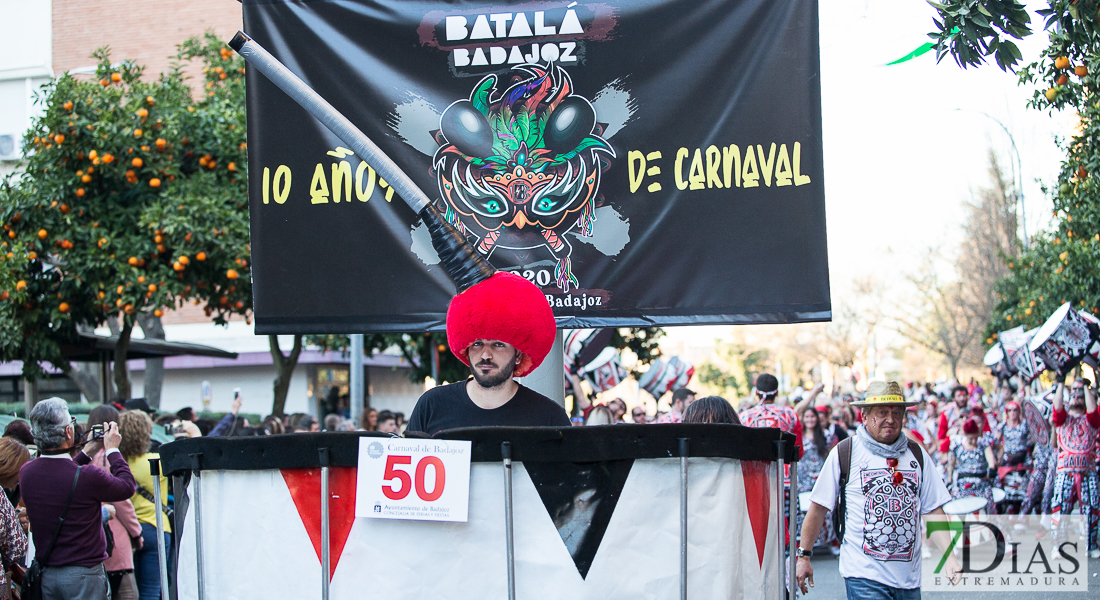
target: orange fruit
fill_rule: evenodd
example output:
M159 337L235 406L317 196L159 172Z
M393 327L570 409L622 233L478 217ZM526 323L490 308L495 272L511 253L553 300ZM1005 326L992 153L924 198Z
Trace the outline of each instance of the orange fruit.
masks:
M1058 94L1058 90L1054 88L1050 88L1043 92L1048 101L1053 102L1057 98Z
M143 161L140 157L136 157L132 159L131 164L134 167L139 168L143 165Z
M62 105L65 110L71 110L73 106L73 105L72 101L67 101Z
M58 134L53 137L55 143L60 145L65 139L65 135Z
M79 188L75 191L75 195L78 197L82 197L84 196L86 192L85 192L84 188Z
M81 176L81 182L85 183L89 183L92 179L93 178L89 175L86 174Z
M244 304L243 301L237 301L235 305L236 308L239 309L243 308Z
M103 155L101 160L106 164L113 162L114 158L113 154L108 153Z
M165 252L166 248L163 244L158 244L156 248L159 254Z
M149 292L153 292L157 291L157 286L154 284L149 284L147 289L148 289Z
M97 158L98 154L96 150L93 150L88 153L88 158L93 160ZM89 169L89 172L91 172L91 169Z
M227 74L225 73L221 73L219 76L220 79L225 79L227 78Z
M58 310L63 313L67 313L70 309L70 305L69 304L65 302L61 302L58 307Z
M153 178L149 181L149 185L154 188L156 188L160 186L162 181L158 178Z
M107 239L105 238L100 238L97 243L97 246L101 248L107 241Z
M148 112L146 108L142 108L137 111L138 116L143 118L148 116Z
M167 143L166 139L160 138L155 139L155 144L158 149L159 150L163 150Z
M189 259L187 255L182 255L178 258L178 262L183 265L187 265L189 263Z
M157 244L161 244L163 241L163 236L159 235L155 235L154 242Z
M120 82L122 78L120 74L118 73L113 73L112 72L111 77L112 82L116 83Z
M154 316L159 317L163 316L163 311L159 309L155 309L157 310L154 310Z
M135 137L139 137L143 135L143 130L139 128L138 128L134 130L133 135Z
M1067 75L1063 73L1063 74L1059 76L1056 80L1056 84L1059 85L1064 85L1069 82L1067 81L1069 80Z
M31 260L35 260L37 257L37 253L33 251L32 251L28 253L28 259Z
M119 294L122 294L124 290L124 286L121 286L121 285L116 288L116 292Z
M234 172L238 171L237 170L236 163L231 161L227 167L227 170Z
M128 264L132 266L137 266L138 262L138 261L137 257L131 256L128 260Z
M109 81L107 78L104 78L100 80L100 85L106 87L104 86L108 86L110 82Z
M155 104L154 99L152 96L147 96L146 99L147 104L151 106Z
M21 280L17 282L16 287L17 290L22 290L26 288L27 287L27 283L25 281Z
M1087 66L1083 65L1079 65L1074 68L1075 74L1079 77L1083 77L1087 76L1088 72Z
M226 273L226 277L231 280L236 279L240 276L239 275L237 271L233 269L229 269Z
M38 238L40 239L44 239L48 236L48 232L44 229L40 229L37 234Z
M141 283L142 283L147 279L143 276L139 276L138 278L138 282Z
M203 261L207 258L205 252L201 252L201 251L196 254L196 260Z
M1079 166L1079 167L1076 173L1078 179L1083 179L1087 178L1088 174L1088 173L1083 166Z
M1055 58L1054 64L1055 68L1061 70L1068 69L1070 65L1070 60L1064 56L1060 56Z
M65 204L61 204L60 206L60 210L63 214L67 214L71 212L71 208L67 205Z

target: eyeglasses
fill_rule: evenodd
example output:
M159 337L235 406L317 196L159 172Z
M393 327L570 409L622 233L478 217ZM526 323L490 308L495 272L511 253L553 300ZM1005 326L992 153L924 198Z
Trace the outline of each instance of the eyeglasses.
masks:
M886 458L887 465L891 472L891 480L894 485L901 485L904 480L904 475L900 472L896 470L899 464L899 458Z

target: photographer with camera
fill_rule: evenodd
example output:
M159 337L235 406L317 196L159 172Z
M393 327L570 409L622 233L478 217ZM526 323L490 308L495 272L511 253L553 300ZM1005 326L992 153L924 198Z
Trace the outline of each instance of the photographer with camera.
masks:
M107 423L102 439L83 443L83 450L70 459L69 451L80 444L74 433L76 420L70 417L67 403L58 397L39 402L31 411L29 419L40 457L24 465L20 472L19 481L31 526L35 549L35 564L31 565L24 583L24 596L31 582L38 580L43 600L107 600L109 583L102 563L108 558L101 516L102 503L128 499L135 491L135 480L118 449L121 439L116 423ZM90 455L96 454L102 448L111 469L106 472L92 465Z
M108 521L104 524L109 557L104 563L111 589L111 600L137 600L138 593L134 572L133 552L142 548L142 529L131 501L129 499L102 504L108 515ZM88 426L93 437L101 436L106 424L119 421L119 412L114 406L107 404L94 407L88 415ZM109 468L106 453L102 450L93 454L91 464L104 469Z

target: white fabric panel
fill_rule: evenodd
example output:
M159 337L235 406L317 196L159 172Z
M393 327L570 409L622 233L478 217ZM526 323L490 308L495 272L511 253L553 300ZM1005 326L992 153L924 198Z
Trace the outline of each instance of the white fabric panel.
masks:
M515 463L513 479L517 596L526 600L559 600L672 599L679 595L679 459L636 459L586 580L582 579L522 463ZM356 518L331 584L332 600L418 598L473 600L507 597L502 466L498 463L472 464L469 522L449 523ZM320 564L279 471L256 472L204 472L203 479L207 597L211 600L266 597L320 598ZM689 459L689 598L730 599L777 597L778 540L773 515L769 519L763 569L759 568L754 537L748 517L740 462L732 459ZM180 599L196 599L193 509L188 512L180 559ZM769 492L775 488L775 468L769 474Z

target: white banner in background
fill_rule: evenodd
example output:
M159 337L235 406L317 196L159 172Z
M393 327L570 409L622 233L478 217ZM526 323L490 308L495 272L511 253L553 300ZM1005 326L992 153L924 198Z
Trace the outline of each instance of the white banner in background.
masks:
M466 522L468 514L471 453L471 442L464 441L364 438L360 439L356 492L355 516L368 518Z

